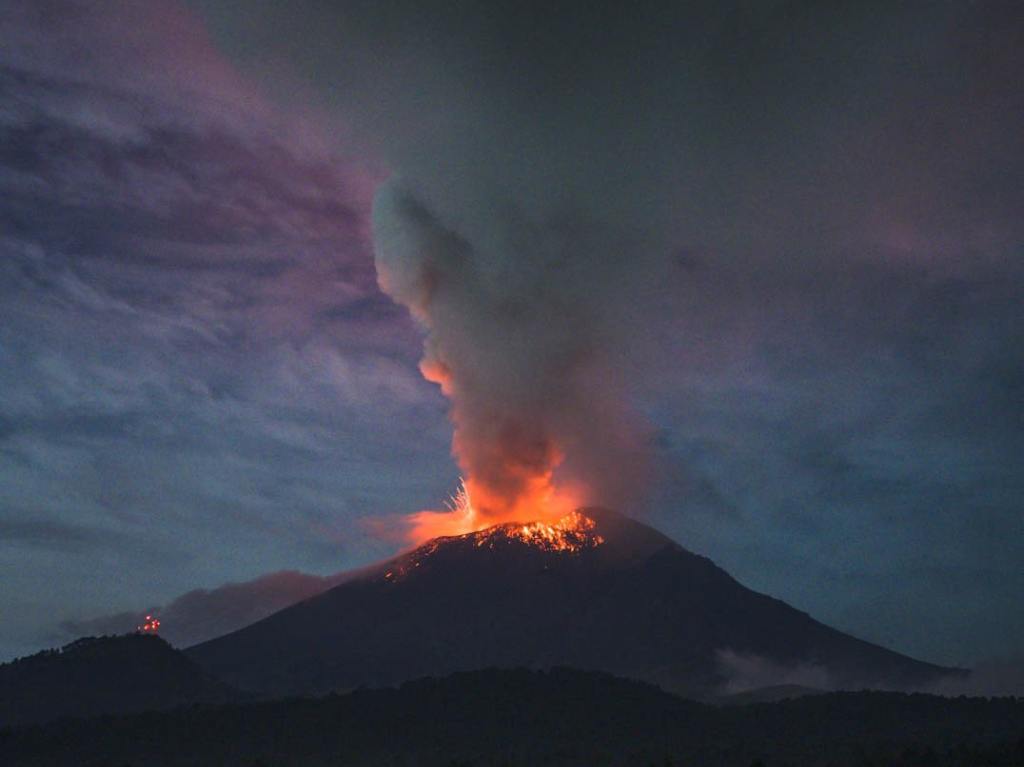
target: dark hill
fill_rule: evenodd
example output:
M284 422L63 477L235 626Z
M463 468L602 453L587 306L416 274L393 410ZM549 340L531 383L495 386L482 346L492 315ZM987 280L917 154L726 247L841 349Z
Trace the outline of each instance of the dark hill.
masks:
M39 728L0 731L0 763L8 767L43 765L47 767L183 767L202 764L223 767L395 767L597 767L601 765L748 767L757 759L768 767L966 767L1024 765L1024 702L1015 700L953 699L895 693L832 693L779 703L718 708L676 698L653 687L596 673L559 669L546 672L487 670L407 683L399 689L366 690L320 699L297 699L238 706L192 707L166 712L58 723Z
M582 512L592 523L564 549L550 547L543 538L517 537L518 525L504 525L468 535L435 540L339 586L238 631L188 649L189 656L212 673L238 687L266 694L316 694L365 686L389 685L417 677L490 667L546 668L565 665L649 681L685 695L706 696L724 682L719 663L720 651L757 656L780 666L812 665L827 670L829 685L836 688L914 688L952 671L922 663L831 629L780 601L745 588L708 559L691 553L655 530L610 511L588 509Z
M48 650L0 666L0 725L9 725L42 722L68 716L90 716L166 708L187 703L238 701L241 697L226 685L213 679L182 653L172 648L160 638L150 635L131 634L122 636L80 639L58 650Z

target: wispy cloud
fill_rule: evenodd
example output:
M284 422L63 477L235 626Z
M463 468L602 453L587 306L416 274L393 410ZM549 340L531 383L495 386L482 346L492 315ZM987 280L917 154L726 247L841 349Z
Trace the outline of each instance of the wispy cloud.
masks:
M95 614L168 600L191 588L290 566L336 570L388 551L351 524L362 516L417 507L449 471L441 401L415 370L416 331L377 289L368 232L369 207L378 165L345 141L342 123L273 105L212 46L199 19L180 4L123 1L99 8L73 2L15 3L0 22L0 410L0 557L18 572L5 586L0 608L17 628L3 640L18 648L49 632L59 614ZM69 586L41 593L38 578L57 563ZM17 594L36 594L46 610L30 609ZM414 465L396 466L393 455L404 455ZM287 582L318 583L318 575Z

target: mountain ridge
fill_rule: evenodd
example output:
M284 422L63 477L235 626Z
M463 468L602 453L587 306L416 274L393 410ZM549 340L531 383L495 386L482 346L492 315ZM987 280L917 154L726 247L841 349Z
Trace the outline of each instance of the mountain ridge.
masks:
M0 726L38 723L60 718L104 714L125 714L189 704L239 702L248 698L202 670L180 652L155 635L127 634L118 636L83 637L56 650L47 650L0 665Z
M920 688L957 671L925 663L839 632L777 599L749 590L707 558L691 552L655 529L608 509L584 508L577 512L585 522L566 528L574 544L561 550L557 527L538 523L508 523L468 534L435 539L368 569L362 575L239 630L185 650L189 657L213 674L242 689L266 695L318 694L490 667L548 668L567 665L654 683L676 693L700 698L717 694L729 680L719 655L724 651L781 665L820 668L829 688Z

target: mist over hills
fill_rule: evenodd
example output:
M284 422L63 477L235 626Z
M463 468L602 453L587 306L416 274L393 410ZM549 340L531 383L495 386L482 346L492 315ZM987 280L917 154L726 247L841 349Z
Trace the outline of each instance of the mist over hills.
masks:
M923 663L836 631L778 600L747 589L706 558L693 554L652 528L606 509L581 510L593 524L572 551L553 548L516 536L517 525L502 525L468 535L437 539L243 629L186 650L189 657L210 673L237 687L264 695L318 694L364 686L390 685L419 677L486 668L573 666L646 681L687 696L707 697L723 690L732 672L726 660L738 658L773 664L824 689L921 689L957 671Z

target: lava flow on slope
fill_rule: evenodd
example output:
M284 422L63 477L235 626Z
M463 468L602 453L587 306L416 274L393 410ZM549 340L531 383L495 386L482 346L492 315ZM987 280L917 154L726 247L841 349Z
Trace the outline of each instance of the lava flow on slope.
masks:
M494 550L516 546L527 547L550 553L574 554L603 545L606 539L597 531L597 525L594 519L576 509L553 522L505 523L492 526L481 530L460 535L438 537L419 547L409 554L396 560L396 565L384 573L385 580L398 580L417 568L440 549L454 542L470 544L475 548Z

